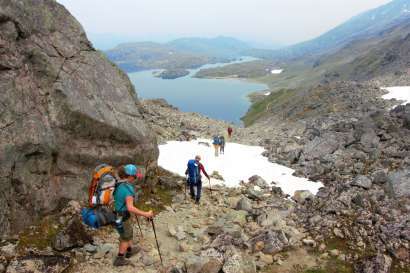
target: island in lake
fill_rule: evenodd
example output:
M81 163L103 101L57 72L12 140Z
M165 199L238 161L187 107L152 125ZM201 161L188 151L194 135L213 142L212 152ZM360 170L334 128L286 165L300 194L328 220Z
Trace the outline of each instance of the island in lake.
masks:
M169 69L165 70L157 72L153 72L153 75L156 77L164 79L175 79L189 75L190 72L188 70L184 69Z

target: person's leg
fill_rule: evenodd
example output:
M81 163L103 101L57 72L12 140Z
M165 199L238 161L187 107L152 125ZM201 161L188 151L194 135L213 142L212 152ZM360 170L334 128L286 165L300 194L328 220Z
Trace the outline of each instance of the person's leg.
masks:
M125 258L127 251L128 250L132 251L132 245L133 231L132 226L130 220L127 220L123 222L123 230L116 230L119 232L120 238L119 248L118 255L114 261L114 266L120 266L131 265L130 261L126 260Z
M199 203L201 197L202 187L202 181L200 180L199 182L198 180L197 189L196 202Z
M189 184L190 192L191 199L194 199L195 197L194 183L190 182Z

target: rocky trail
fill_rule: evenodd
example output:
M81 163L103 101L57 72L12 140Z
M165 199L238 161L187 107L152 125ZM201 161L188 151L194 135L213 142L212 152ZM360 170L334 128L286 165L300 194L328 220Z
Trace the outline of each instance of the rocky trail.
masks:
M161 265L151 225L144 219L139 219L142 235L134 218L134 241L142 250L130 259L134 265L115 269L112 264L117 252L118 235L114 229L106 228L91 232L94 238L93 242L82 242L72 234L66 233L74 244L67 244L63 256L67 259L72 259L70 263L55 262L55 267L51 267L49 272L61 272L61 268L67 267L68 272L196 272L223 272L227 273L248 272L296 272L295 268L313 267L321 262L321 257L313 252L316 242L296 224L294 211L298 203L285 198L279 188L271 187L260 177L255 176L240 188L227 188L219 186L210 191L206 188L200 206L193 203L189 197L180 192L174 196L172 204L155 217L156 230L165 266ZM46 262L28 262L24 259L17 259L9 263L7 272L40 272ZM71 202L66 211L68 217L74 217L79 208L79 203ZM297 201L302 203L310 196L301 194L297 196ZM48 251L41 253L46 257ZM10 244L2 249L11 248ZM77 248L69 249L77 244ZM181 185L183 181L176 182ZM48 255L52 255L50 249Z

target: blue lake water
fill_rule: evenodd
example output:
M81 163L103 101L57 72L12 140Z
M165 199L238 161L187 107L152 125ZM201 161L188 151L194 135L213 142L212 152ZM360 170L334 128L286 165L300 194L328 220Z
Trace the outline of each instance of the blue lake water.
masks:
M135 87L139 96L144 99L163 98L173 105L185 112L197 112L209 117L223 120L237 124L241 124L240 118L245 114L250 106L250 102L247 96L250 92L261 91L268 89L267 85L236 79L200 79L191 77L200 69L190 70L190 75L181 78L170 80L166 80L153 76L153 70L131 73L128 75ZM200 68L205 68L222 66L228 64L210 64ZM253 60L253 58L245 57L238 62L243 62Z

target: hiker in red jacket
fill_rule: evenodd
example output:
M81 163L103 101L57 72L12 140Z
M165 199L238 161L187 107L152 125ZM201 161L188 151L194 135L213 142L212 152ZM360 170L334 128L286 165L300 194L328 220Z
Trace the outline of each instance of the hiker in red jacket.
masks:
M233 131L232 127L228 127L228 130L227 128L229 138L231 138L232 133Z
M198 204L200 200L201 196L202 187L201 172L206 176L209 181L211 179L205 170L205 169L202 163L200 163L201 158L198 154L194 160L190 160L188 163L187 169L185 173L188 177L188 181L190 189L190 194L192 199L195 199L195 203ZM196 187L196 194L195 196L195 192L194 187Z

